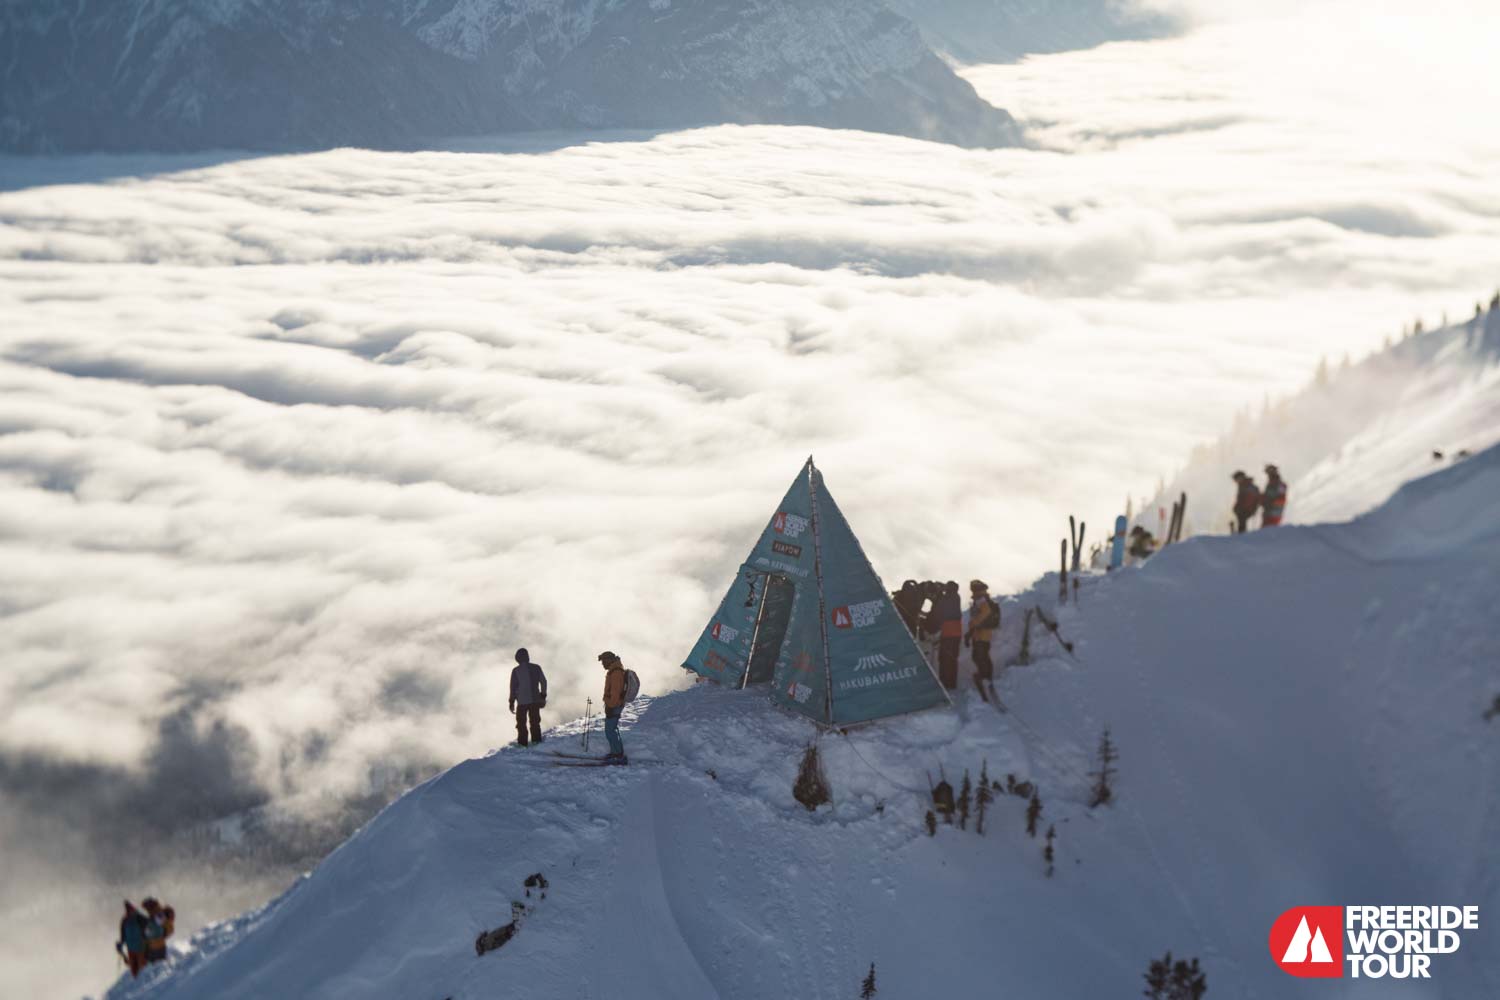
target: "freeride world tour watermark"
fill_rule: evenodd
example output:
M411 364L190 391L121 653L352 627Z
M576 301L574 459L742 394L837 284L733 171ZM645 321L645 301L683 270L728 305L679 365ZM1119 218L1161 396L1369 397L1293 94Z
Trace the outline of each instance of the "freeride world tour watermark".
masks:
M1432 978L1435 956L1448 956L1460 950L1466 932L1478 930L1479 910L1478 906L1330 906L1294 907L1281 914L1270 929L1269 946L1273 958L1283 971L1300 978Z

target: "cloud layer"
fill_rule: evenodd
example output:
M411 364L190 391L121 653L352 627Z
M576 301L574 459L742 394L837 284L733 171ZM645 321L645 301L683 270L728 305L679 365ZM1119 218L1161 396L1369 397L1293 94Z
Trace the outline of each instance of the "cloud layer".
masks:
M1390 23L1341 24L1331 59L1359 68L1369 52L1407 72L1359 72L1361 88L1321 73L1316 39L1331 23L1309 14L1291 40L1274 20L1211 27L1183 40L1120 45L970 73L975 85L1032 122L1042 149L978 152L883 136L793 128L726 127L654 136L536 137L405 154L347 151L260 159L0 161L0 791L37 814L100 801L86 781L53 798L30 794L61 774L119 774L128 788L202 787L205 815L271 799L311 811L369 792L381 766L449 762L506 740L505 681L514 647L526 644L553 676L552 714L576 712L599 685L594 653L612 647L656 690L678 683L677 664L804 456L813 453L881 574L1022 583L1050 565L1069 512L1101 527L1120 504L1225 426L1238 406L1303 383L1321 354L1361 353L1416 314L1461 313L1500 277L1500 188L1492 180L1497 141L1475 127L1484 90L1460 26L1429 27L1425 52L1387 51ZM1412 95L1443 80L1440 108Z

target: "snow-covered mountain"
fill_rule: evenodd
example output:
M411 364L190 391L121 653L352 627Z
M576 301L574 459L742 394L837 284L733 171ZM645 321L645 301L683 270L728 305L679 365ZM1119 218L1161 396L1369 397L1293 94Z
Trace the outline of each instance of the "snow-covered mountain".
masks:
M1404 487L1381 508L1353 521L1226 538L1192 538L1133 570L1086 577L1080 600L1053 609L1071 653L1040 629L1031 636L1032 666L1008 668L999 683L1006 715L965 692L954 710L940 709L818 738L833 801L809 814L792 797L793 778L814 726L769 705L762 692L702 686L647 702L627 719L631 768L558 769L539 750L506 749L462 764L404 796L274 903L202 933L169 964L115 986L111 998L475 998L491 996L661 998L853 997L872 962L880 996L1086 997L1138 995L1148 961L1167 952L1201 960L1212 997L1422 996L1470 999L1500 994L1500 890L1491 855L1500 838L1500 722L1488 721L1500 646L1492 615L1500 594L1500 446ZM1434 956L1431 980L1339 991L1280 972L1265 944L1273 920L1291 906L1418 903L1479 905L1482 919L1456 954ZM992 779L1035 782L1044 809L1038 831L1056 830L1054 873L1025 829L1025 799L1000 793L984 830L925 826L930 775L975 779L984 766ZM1107 725L1120 752L1113 804L1088 808L1093 749ZM1029 593L1008 600L997 660L1012 661L1021 641L1021 605L1051 607L1057 581L1046 577ZM498 950L476 955L476 937L520 916L518 931ZM577 725L552 731L550 747L577 747Z
M1007 145L1019 139L1011 117L983 100L930 49L915 26L874 0L410 0L77 0L14 0L0 7L0 149L24 152L410 145L434 137L526 129L597 127L655 128L713 122L808 124L890 132L968 145Z
M1288 524L1348 518L1382 502L1406 481L1500 442L1500 300L1499 296L1464 322L1404 337L1359 362L1325 366L1303 392L1281 401L1267 400L1259 415L1242 414L1222 439L1194 450L1187 463L1136 512L1138 521L1155 533L1176 496L1188 493L1188 533L1225 533L1235 489L1229 475L1241 468L1263 485L1265 464L1276 464L1289 485Z
M1120 0L887 0L893 8L919 25L936 48L962 63L1009 62L1028 54L1058 52L1089 48L1111 41L1163 37L1182 27L1174 17Z

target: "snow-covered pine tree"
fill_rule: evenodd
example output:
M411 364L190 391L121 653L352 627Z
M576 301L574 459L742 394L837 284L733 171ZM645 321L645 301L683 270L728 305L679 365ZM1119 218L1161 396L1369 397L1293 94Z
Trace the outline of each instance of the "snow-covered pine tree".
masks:
M1090 808L1095 808L1111 801L1113 796L1112 781L1118 770L1112 766L1118 758L1118 753L1111 739L1109 727L1105 727L1101 735L1098 748L1099 769L1091 774L1096 779L1091 791Z
M862 982L860 996L861 1000L868 1000L877 994L875 967L874 963L872 962L868 973Z
M929 836L935 836L937 827L936 814L931 810L927 810L925 816L925 821Z
M966 768L957 804L960 830L965 829L969 815L972 796L972 788L969 773Z
M1043 810L1042 804L1038 793L1034 788L1026 813L1028 835L1034 838L1037 834L1037 826Z
M1053 844L1055 839L1055 827L1049 824L1045 840L1046 841L1043 853L1043 857L1046 864L1045 874L1047 878L1053 877L1055 870L1054 859L1055 857Z

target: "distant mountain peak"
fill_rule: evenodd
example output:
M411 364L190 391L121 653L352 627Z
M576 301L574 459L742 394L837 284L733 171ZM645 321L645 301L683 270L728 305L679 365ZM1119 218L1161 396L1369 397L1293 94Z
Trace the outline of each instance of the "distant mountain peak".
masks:
M933 52L914 25L873 0L755 0L729 5L690 0L211 0L169 5L152 0L82 0L63 9L51 0L18 0L0 7L0 38L12 40L0 105L0 148L20 152L233 148L277 149L356 145L407 147L442 137L531 129L668 128L724 122L822 125L880 131L967 145L1007 145L1019 140L1012 117L985 102Z

